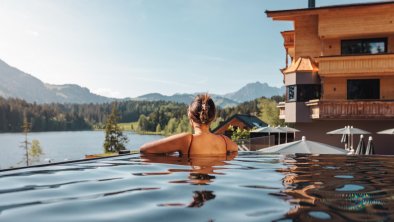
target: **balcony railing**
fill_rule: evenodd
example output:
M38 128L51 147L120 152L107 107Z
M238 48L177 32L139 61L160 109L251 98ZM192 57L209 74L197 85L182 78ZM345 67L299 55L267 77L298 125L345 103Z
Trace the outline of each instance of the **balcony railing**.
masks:
M291 31L287 31L281 32L282 36L284 40L284 44L285 48L291 48L295 46L295 31L293 30Z
M394 54L376 54L374 55L366 55L344 56L337 56L321 57L317 59L319 63L319 75L324 76L350 76L355 75L359 76L363 74L374 75L381 75L386 73L393 74L394 68Z
M310 108L310 115L312 119L390 119L394 118L394 101L327 101L311 100L305 104Z

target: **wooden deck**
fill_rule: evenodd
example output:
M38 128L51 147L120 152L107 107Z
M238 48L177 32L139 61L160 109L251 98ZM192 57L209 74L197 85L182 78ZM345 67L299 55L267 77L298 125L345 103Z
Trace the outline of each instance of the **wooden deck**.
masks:
M311 100L305 104L310 108L311 118L314 119L394 119L394 101L327 101Z

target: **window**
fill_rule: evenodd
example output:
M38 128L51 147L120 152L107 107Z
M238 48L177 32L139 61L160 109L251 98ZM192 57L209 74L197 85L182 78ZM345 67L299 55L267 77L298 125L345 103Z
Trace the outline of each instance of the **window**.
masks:
M342 40L341 43L341 54L344 55L365 54L374 54L387 53L387 38L377 38L375 39L364 39L346 40Z
M291 85L293 86L288 86L287 89L287 101L292 102L296 101L296 89L297 91L296 85Z
M348 100L354 100L373 99L379 99L380 97L380 80L378 79L355 79L353 80L348 80L347 83L347 96Z
M307 85L299 85L297 92L297 101L303 102L315 99L320 99L320 93L321 85L309 84Z
M315 99L320 99L321 89L321 85L317 84L305 84L301 85L295 85L287 86L287 102L304 102Z

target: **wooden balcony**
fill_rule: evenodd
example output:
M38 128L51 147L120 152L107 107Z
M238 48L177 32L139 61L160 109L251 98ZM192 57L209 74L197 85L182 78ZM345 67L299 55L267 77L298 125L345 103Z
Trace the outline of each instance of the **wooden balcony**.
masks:
M351 76L360 77L363 75L373 76L392 75L394 74L394 54L376 54L374 55L369 55L347 56L337 56L321 57L316 60L319 62L319 75L323 77L344 76Z
M284 44L285 48L294 48L295 44L295 31L293 30L291 31L285 31L281 32L282 36L284 40Z
M310 109L310 117L313 119L394 119L394 101L327 101L312 100L305 103Z
M285 102L279 102L279 105L278 103L277 108L279 108L279 119L285 119Z

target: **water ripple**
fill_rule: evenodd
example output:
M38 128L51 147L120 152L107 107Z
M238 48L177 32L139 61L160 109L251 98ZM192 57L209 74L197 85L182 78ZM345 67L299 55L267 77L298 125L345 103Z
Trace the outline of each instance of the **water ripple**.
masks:
M394 162L390 157L382 156L296 155L266 155L253 152L242 152L238 156L223 158L150 157L134 155L124 156L116 158L4 171L0 172L0 221L37 221L160 221L164 219L170 221L339 221L394 221L394 215Z

